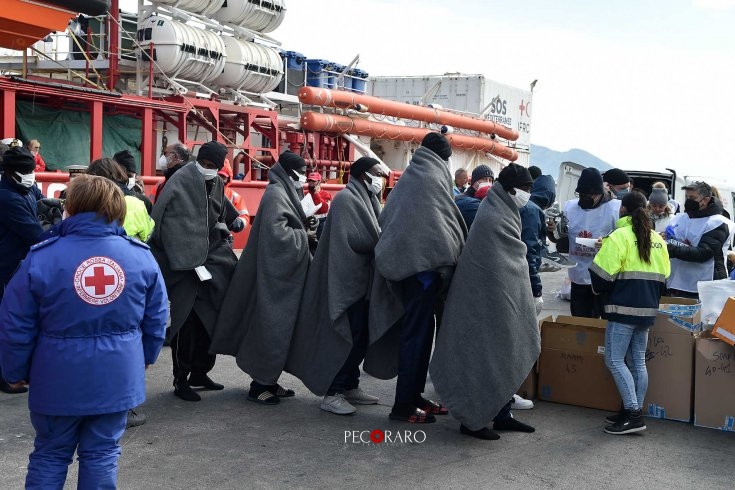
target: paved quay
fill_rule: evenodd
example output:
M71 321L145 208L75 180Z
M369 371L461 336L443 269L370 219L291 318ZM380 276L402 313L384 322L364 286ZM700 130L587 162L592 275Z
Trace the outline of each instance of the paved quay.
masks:
M309 393L297 379L284 374L282 384L297 391L297 396L274 407L261 406L245 400L250 379L237 368L232 358L220 356L211 377L227 386L222 392L202 392L202 402L184 402L173 396L170 349L164 348L158 363L148 370L148 400L140 409L149 419L145 425L127 430L124 436L118 483L120 489L367 488L561 488L732 489L735 481L735 434L694 427L683 423L647 419L648 431L628 436L609 436L602 431L607 412L539 401L533 410L515 412L515 417L536 427L534 434L502 433L500 441L481 441L459 434L459 423L449 416L439 417L436 424L416 425L388 421L396 381L381 381L362 374L362 388L381 397L380 405L358 407L357 415L342 417L318 410L319 398ZM34 435L27 412L27 395L0 395L0 489L22 489ZM553 297L566 272L544 273L545 308L541 316L569 313L568 303ZM413 442L360 443L376 430L392 434L410 432ZM76 488L76 463L70 469L66 488ZM430 398L437 397L430 383L426 388Z

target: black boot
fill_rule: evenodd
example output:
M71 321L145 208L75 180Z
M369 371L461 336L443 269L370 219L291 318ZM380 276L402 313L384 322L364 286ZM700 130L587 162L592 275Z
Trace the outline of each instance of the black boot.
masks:
M201 399L200 395L199 395L192 390L188 381L185 377L180 377L174 381L174 394L181 399L185 401L200 401Z

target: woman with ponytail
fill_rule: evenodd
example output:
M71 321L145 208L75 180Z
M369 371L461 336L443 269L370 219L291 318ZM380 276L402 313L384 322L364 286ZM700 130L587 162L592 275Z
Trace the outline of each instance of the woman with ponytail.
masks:
M622 399L623 407L619 413L606 418L605 432L612 434L626 434L646 430L642 414L642 405L648 384L645 357L649 327L654 323L660 300L670 273L670 264L666 244L654 230L647 209L647 199L641 192L633 191L622 197L620 216L615 230L602 240L602 245L589 269L594 293L603 296L604 311L603 316L608 322L606 332L605 361L614 379ZM630 369L625 362L625 357L630 348L632 362Z

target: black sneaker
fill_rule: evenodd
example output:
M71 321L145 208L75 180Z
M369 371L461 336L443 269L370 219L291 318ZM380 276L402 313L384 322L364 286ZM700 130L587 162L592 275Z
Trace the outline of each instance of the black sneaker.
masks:
M605 417L605 422L609 424L616 424L620 418L624 417L625 410L621 408L621 410L615 414L611 414Z
M646 429L646 427L641 410L640 409L636 411L625 410L621 415L621 416L615 424L609 425L604 428L604 431L609 434L618 435L628 434L642 431Z
M569 259L558 252L550 252L546 251L542 258L542 263L554 264L560 267L564 268L568 268L575 267L577 263Z

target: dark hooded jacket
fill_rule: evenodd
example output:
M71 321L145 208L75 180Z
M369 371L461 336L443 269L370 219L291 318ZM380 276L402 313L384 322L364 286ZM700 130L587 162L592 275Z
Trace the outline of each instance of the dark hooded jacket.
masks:
M36 194L30 189L23 188L17 184L8 176L2 175L0 182L0 206L2 210L0 214L0 300L5 285L10 279L30 248L39 240L43 230L37 217L37 203Z
M714 263L713 280L725 279L728 277L728 273L723 255L722 246L728 239L730 235L727 223L724 223L719 226L703 234L699 242L696 246L679 246L668 244L668 249L670 258L677 259L688 262L705 262L714 257ZM721 201L713 197L706 208L689 214L692 219L707 217L722 214L723 208Z
M469 230L477 213L481 200L475 197L475 189L470 186L465 192L460 194L455 197L455 202Z

